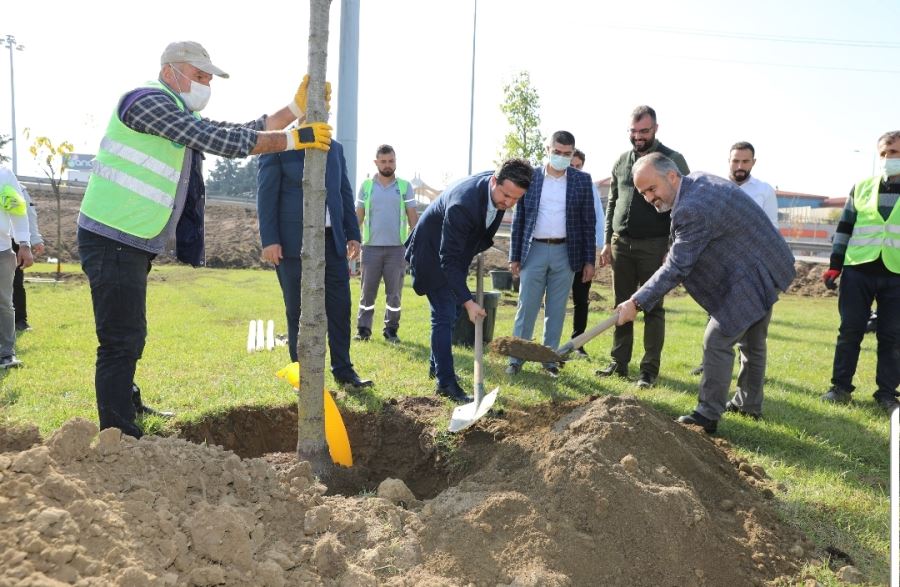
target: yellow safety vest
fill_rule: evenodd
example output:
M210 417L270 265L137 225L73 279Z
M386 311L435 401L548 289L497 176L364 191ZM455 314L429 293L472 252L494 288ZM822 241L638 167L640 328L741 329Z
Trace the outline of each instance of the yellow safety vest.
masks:
M845 265L857 265L873 261L881 257L886 267L894 273L900 273L900 203L896 204L886 221L878 210L880 177L874 177L862 181L855 187L853 196L857 217L847 248L845 258Z

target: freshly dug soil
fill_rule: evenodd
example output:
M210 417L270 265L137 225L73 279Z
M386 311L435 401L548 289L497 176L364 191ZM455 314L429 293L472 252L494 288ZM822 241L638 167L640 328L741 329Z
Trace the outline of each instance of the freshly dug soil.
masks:
M146 437L138 442L108 429L99 435L93 422L72 419L46 441L26 448L35 438L33 431L0 431L0 585L53 585L54 581L83 585L534 585L756 585L795 573L815 552L798 532L781 524L767 502L775 490L761 468L728 459L724 447L629 398L607 397L575 404L506 409L504 418L484 419L464 435L449 437L427 420L448 410L442 403L417 397L398 401L351 432L351 442L375 444L353 446L362 467L379 460L381 469L364 483L381 483L376 496L369 486L348 489L348 496L332 495L314 478L308 464L285 457L244 459L219 447L175 438ZM415 479L384 480L392 468L411 476L445 480L445 487L430 497L409 493ZM286 438L291 418L273 419L266 413L251 433ZM407 467L416 460L434 463L431 471ZM211 433L223 433L226 420L216 426L208 422ZM260 414L243 418L248 426Z
M561 360L560 355L553 350L541 344L514 336L506 336L493 339L489 346L490 350L496 354L521 359L526 361L543 362L541 363L557 362Z

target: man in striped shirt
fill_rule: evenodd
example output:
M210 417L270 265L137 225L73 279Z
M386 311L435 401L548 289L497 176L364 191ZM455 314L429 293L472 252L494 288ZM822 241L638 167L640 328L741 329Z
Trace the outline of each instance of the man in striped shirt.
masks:
M880 136L878 143L881 176L860 181L851 191L834 236L830 267L823 275L823 281L828 289L835 289L840 275L839 310L841 321L834 356L831 387L821 398L827 403L849 404L854 388L852 382L873 301L878 304L876 388L874 396L877 405L889 413L898 407L897 390L900 379L900 203L900 131L892 131Z

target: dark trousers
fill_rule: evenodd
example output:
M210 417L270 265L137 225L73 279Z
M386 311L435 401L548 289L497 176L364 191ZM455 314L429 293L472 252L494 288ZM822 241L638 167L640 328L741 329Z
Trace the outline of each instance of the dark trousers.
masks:
M573 319L573 326L572 339L581 334L586 330L589 306L589 294L592 282L582 283L583 273L583 269L575 273L572 286L572 299L574 308Z
M13 302L15 313L15 319L16 325L27 321L27 303L26 294L24 286L24 272L18 265L15 270L13 284ZM12 250L17 253L19 249L18 245L13 239L12 244Z
M668 237L637 239L614 234L611 243L614 294L616 306L632 297L638 288L650 278L662 264L668 249ZM665 312L662 299L654 308L644 314L644 354L640 364L640 371L648 373L653 376L658 376L665 336ZM615 327L611 358L623 369L630 363L632 357L634 321L625 325Z
M327 334L332 372L334 376L343 378L351 376L354 372L350 357L351 309L349 274L345 251L338 251L330 229L326 228L325 259L325 308L327 320ZM302 267L300 258L282 258L276 270L284 301L287 321L289 353L292 361L297 361L297 342L301 309L301 289Z
M435 373L439 386L444 387L454 384L456 380L452 352L452 333L461 307L452 291L448 288L431 291L426 294L431 310L431 347L430 366Z
M876 397L895 398L900 380L900 275L868 273L847 265L841 273L838 305L841 321L835 351L831 384L846 391L854 391L852 380L857 367L861 342L864 336L873 301L877 301L878 315L876 334L877 340Z
M146 306L147 276L155 255L123 244L79 228L77 237L82 268L89 280L98 342L95 376L95 388L101 429L114 427L131 436L138 438L143 434L135 423L135 408L132 398L132 387L137 362L141 357L147 335Z

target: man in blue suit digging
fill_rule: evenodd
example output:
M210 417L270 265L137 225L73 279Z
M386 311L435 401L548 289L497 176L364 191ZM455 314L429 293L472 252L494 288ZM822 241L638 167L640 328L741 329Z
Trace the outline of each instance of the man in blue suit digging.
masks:
M302 181L305 157L302 151L267 154L259 158L257 206L263 258L275 265L286 309L289 353L292 361L297 361L297 341L301 308L300 289L302 269L300 254L303 236L303 202ZM371 380L361 380L354 369L350 358L351 304L347 259L358 256L360 249L360 231L355 210L353 189L348 178L342 144L332 140L326 161L325 296L328 340L332 374L337 384L357 390L373 385Z
M461 305L472 322L487 314L474 300L466 282L469 267L476 255L490 247L506 210L513 207L531 185L533 170L529 163L520 159L511 159L504 162L497 172L485 172L468 177L448 187L424 212L407 242L406 258L411 269L414 292L427 296L431 311L431 367L437 378L436 393L459 403L471 402L456 380L451 346L452 332Z
M681 423L700 426L708 433L716 432L719 418L727 411L758 419L762 410L767 330L779 291L785 291L795 276L794 258L784 239L760 207L742 189L727 180L703 172L683 176L674 162L660 153L653 153L640 158L632 168L635 189L660 213L671 211L672 244L664 263L631 298L618 306L620 326L635 319L637 311L653 309L668 291L680 284L711 315L703 341L703 373L700 384L698 405L693 412L678 419ZM734 397L726 402L733 369L735 344L741 352L741 365Z

